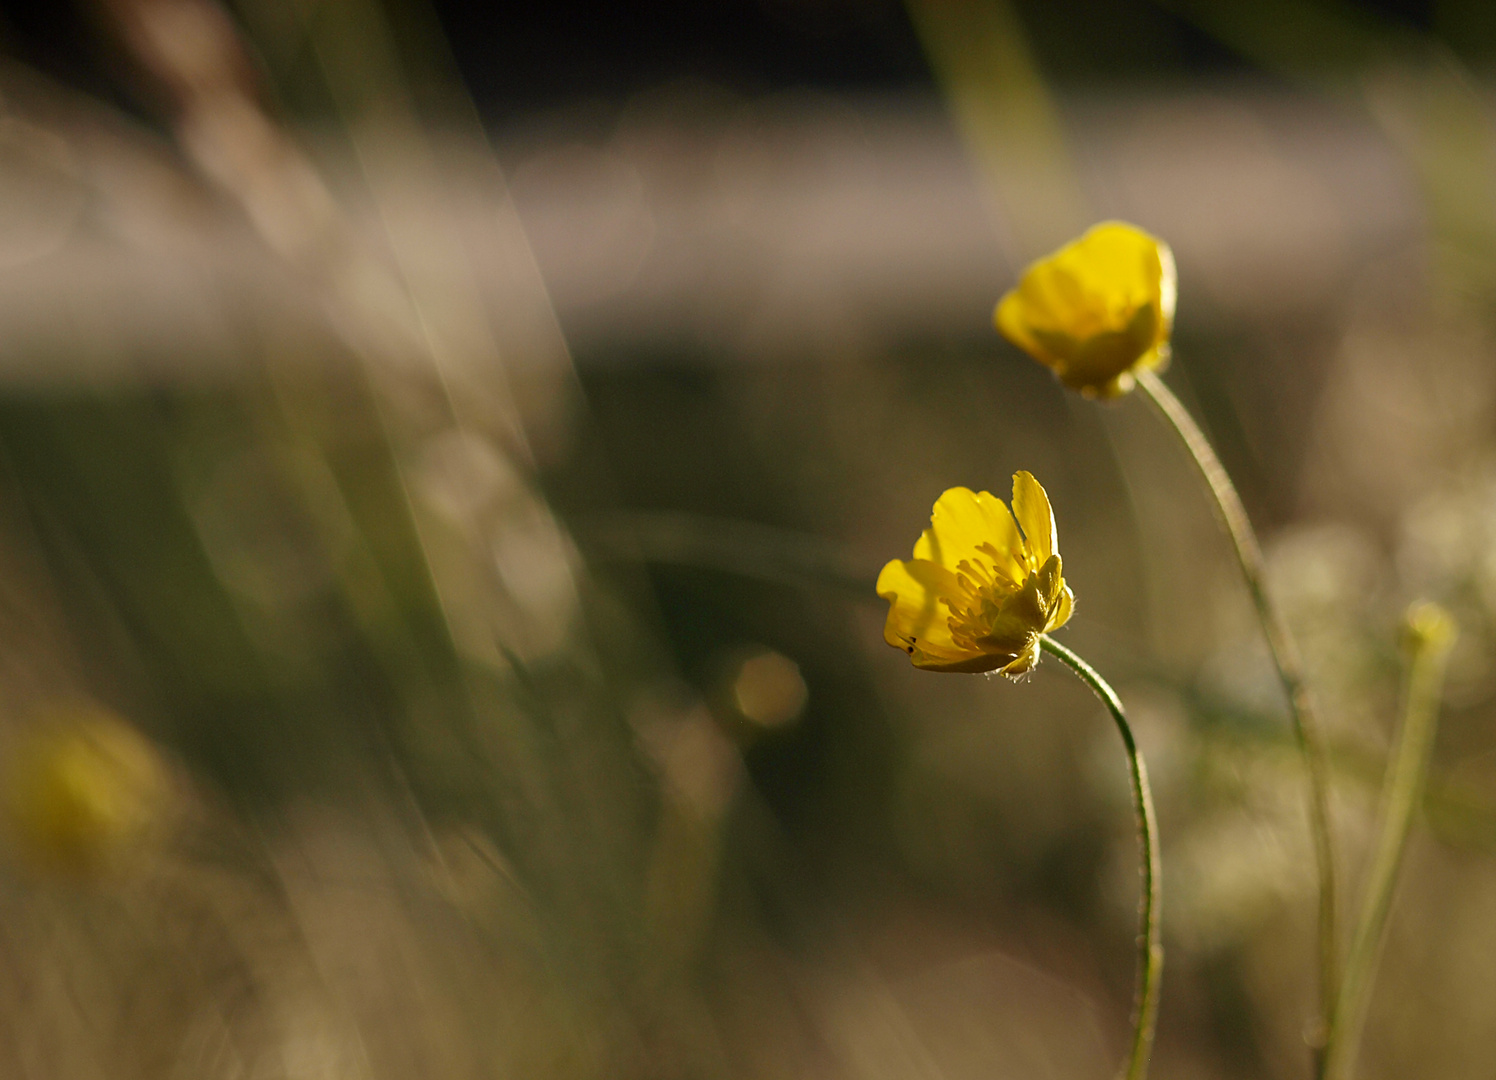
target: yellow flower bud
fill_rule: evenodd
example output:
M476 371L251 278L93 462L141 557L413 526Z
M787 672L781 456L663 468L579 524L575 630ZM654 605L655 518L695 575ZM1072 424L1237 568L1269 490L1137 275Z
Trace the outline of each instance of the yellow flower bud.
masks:
M4 771L2 799L5 830L17 852L37 869L74 876L90 876L134 850L160 816L170 786L165 764L150 743L127 724L101 709L86 706L49 720L21 737Z
M1028 267L1017 286L1002 298L995 311L995 325L1008 339L1054 371L1065 385L1089 397L1115 397L1132 389L1136 370L1162 367L1167 364L1177 291L1174 261L1169 246L1140 229L1120 221L1097 224L1078 239Z
M1458 633L1458 624L1452 615L1439 604L1429 601L1415 601L1406 611L1403 618L1403 645L1408 652L1415 654L1428 650L1444 650L1452 646Z
M876 588L879 596L891 602L885 628L885 642L906 652L917 668L947 672L979 672L997 670L1014 677L1030 670L1038 661L1039 635L1064 626L1073 609L1073 595L1064 582L1052 510L1046 492L1027 471L1014 475L1012 510L992 494L960 487L947 490L934 505L930 525L915 545L912 561L891 560L880 573Z

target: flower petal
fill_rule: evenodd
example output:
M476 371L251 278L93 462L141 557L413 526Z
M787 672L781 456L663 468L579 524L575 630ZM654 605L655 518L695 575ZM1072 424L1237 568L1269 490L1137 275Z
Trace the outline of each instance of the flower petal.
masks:
M1073 593L1068 586L1063 586L1053 612L1050 617L1045 628L1046 633L1063 627L1069 620L1073 611L1074 603Z
M1019 471L1013 477L1012 508L1026 539L1032 568L1043 567L1058 550L1057 533L1050 502L1044 489L1029 472Z
M1014 344L1041 362L1052 367L1060 362L1062 354L1056 352L1052 342L1040 338L1033 333L1033 326L1040 322L1021 286L1008 291L1001 299L994 313L994 321L998 330ZM1069 340L1062 335L1058 335L1062 347Z
M1153 304L1144 304L1137 307L1126 325L1089 336L1068 358L1067 366L1059 372L1063 381L1074 388L1098 387L1118 378L1136 367L1156 349L1159 314Z
M1167 342L1171 334L1173 325L1177 300L1177 271L1172 251L1168 244L1154 238L1149 238L1154 240L1159 267L1159 307L1161 316L1158 340L1160 344Z
M989 545L999 556L995 570L1017 583L1029 572L1022 560L1022 540L1011 513L1003 502L988 492L975 493L963 486L947 490L937 501L932 512L931 527L924 531L914 550L915 560L928 560L954 571L962 560L981 560L989 565L994 561L985 549Z
M948 673L978 673L992 671L1011 663L1013 659L1012 654L979 652L950 656L940 653L917 651L910 656L914 666L920 669Z
M913 655L918 649L956 655L962 653L950 635L948 606L942 598L959 592L960 587L953 573L933 563L923 560L904 561L892 560L881 570L876 586L877 594L891 604L885 625L885 642Z
M1051 556L1033 576L1031 580L1036 584L1037 594L1044 611L1046 621L1056 608L1064 585L1062 574L1062 560L1057 554Z
M1073 243L1050 257L1036 262L1026 271L1017 288L1029 328L1037 337L1043 332L1068 335L1073 338L1083 338L1105 327L1108 314L1107 295L1089 284L1083 257L1079 256L1077 246Z
M1124 306L1129 309L1140 303L1161 304L1165 273L1165 261L1172 272L1172 254L1165 260L1166 245L1137 227L1117 220L1095 225L1076 242L1057 253L1057 257L1083 280L1088 288L1106 299L1109 307Z

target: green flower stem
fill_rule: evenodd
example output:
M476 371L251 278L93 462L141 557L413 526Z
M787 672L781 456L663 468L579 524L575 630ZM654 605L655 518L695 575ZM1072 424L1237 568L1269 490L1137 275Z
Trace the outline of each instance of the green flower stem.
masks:
M1431 605L1432 626L1413 626L1404 718L1383 787L1378 838L1330 1030L1323 1073L1327 1080L1347 1080L1352 1074L1370 1001L1370 993L1380 956L1394 892L1414 812L1421 799L1435 736L1447 658L1454 639L1453 622Z
M1163 958L1160 930L1162 884L1157 822L1145 763L1138 749L1119 697L1106 681L1079 656L1047 635L1040 635L1041 648L1064 662L1096 695L1111 713L1123 742L1128 759L1137 821L1142 882L1137 984L1134 1011L1134 1032L1124 1080L1143 1080L1146 1074L1155 1032Z
M1231 540L1289 702L1295 739L1309 774L1311 822L1319 882L1320 1016L1323 1036L1327 1039L1338 992L1337 904L1335 852L1329 817L1329 771L1323 741L1294 639L1267 591L1261 550L1238 493L1207 438L1178 399L1154 372L1146 370L1137 373L1137 381L1148 399L1183 442L1213 496L1216 510Z

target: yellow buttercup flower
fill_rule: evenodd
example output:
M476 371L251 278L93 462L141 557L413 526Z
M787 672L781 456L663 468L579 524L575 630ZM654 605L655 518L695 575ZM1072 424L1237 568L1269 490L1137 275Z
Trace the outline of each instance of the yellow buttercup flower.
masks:
M917 668L947 672L983 672L998 669L1011 677L1027 672L1038 662L1039 635L1064 626L1071 614L1074 596L1064 582L1052 510L1044 489L1028 472L1017 472L1013 479L1012 511L994 495L958 487L946 491L935 504L930 524L914 547L912 561L891 560L878 575L877 593L891 604L885 627L885 642L908 653Z
M1442 605L1429 601L1416 601L1408 608L1403 617L1403 644L1408 651L1415 653L1425 650L1442 650L1450 647L1458 635L1458 625L1453 616Z
M129 855L158 821L169 791L167 767L153 746L134 729L103 709L85 705L66 708L23 736L13 748L0 779L0 821L13 846L33 867L70 876L89 877Z
M1089 397L1113 397L1133 389L1135 370L1163 367L1167 363L1177 290L1174 261L1169 246L1140 229L1119 221L1097 224L1078 239L1028 267L1017 286L1003 297L995 310L996 327L1015 344L1055 371L1063 383Z

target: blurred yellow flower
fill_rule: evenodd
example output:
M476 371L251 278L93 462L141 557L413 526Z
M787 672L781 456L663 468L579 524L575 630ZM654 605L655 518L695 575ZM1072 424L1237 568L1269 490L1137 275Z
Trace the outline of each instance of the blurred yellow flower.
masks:
M133 849L158 819L170 787L164 762L149 742L123 721L94 706L69 708L67 715L53 717L21 739L4 771L3 821L13 845L26 860L40 869L76 876L93 875Z
M1119 221L1097 224L1078 239L1028 267L1017 286L1002 298L995 311L995 324L1008 339L1054 371L1064 384L1088 397L1114 397L1133 389L1135 370L1162 367L1167 363L1177 290L1174 261L1169 246L1140 229Z
M1063 626L1072 613L1073 595L1064 582L1052 510L1044 489L1028 472L1017 472L1013 479L1013 512L993 494L956 487L945 492L934 505L930 527L923 532L909 561L891 560L878 575L877 593L891 604L885 627L885 642L908 653L916 667L942 672L982 672L997 669L1012 677L1029 671L1038 660L1039 635Z
M1403 617L1403 646L1410 652L1416 653L1425 650L1446 650L1452 646L1458 634L1458 624L1450 612L1439 604L1429 601L1415 601L1406 611Z

